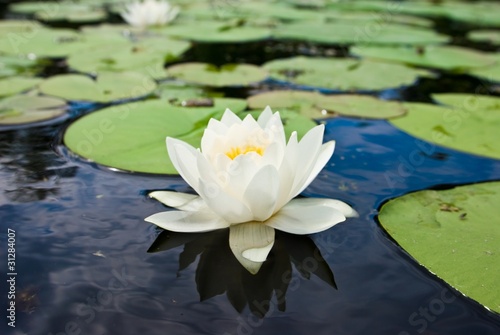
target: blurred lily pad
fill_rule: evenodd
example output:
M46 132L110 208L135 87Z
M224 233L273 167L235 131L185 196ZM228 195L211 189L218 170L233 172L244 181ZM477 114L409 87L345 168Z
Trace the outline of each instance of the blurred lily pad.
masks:
M189 42L173 40L163 37L153 37L141 40L136 43L125 42L110 43L106 45L97 45L81 51L70 56L67 61L69 66L76 70L89 73L133 71L149 75L153 78L158 79L166 77L164 66L166 62L177 60L181 54L188 50L190 46Z
M0 100L0 125L9 125L33 123L52 119L63 115L66 111L66 102L60 99L50 97L22 95L16 95Z
M356 55L369 58L381 60L408 64L418 66L454 71L464 71L475 68L479 68L494 64L495 60L490 54L466 48L454 46L437 46L415 47L386 47L364 46L357 46L352 48L351 52Z
M37 85L44 80L40 78L22 77L15 76L17 77L11 77L0 79L0 97L7 96L19 93L27 90Z
M345 116L374 119L388 119L400 117L406 113L406 108L401 103L394 101L389 101L381 100L371 96L361 95L334 95L321 100L317 105L328 112L338 114Z
M350 22L345 20L337 23L315 22L300 22L280 25L273 33L273 37L279 39L288 39L328 44L381 44L418 45L427 44L444 43L448 41L449 37L437 33L430 29L410 26L392 23L388 23L381 25L372 25L377 29L368 29L369 24L359 24L359 22L354 21Z
M500 216L500 182L485 183L463 186L441 191L427 190L416 192L391 200L381 208L379 216L380 223L397 242L403 248L420 263L459 291L495 311L500 313L500 292L497 288L500 275L500 226L497 220L492 219Z
M88 76L73 74L56 75L47 79L40 84L39 89L44 94L59 97L66 100L85 101L90 101L104 103L111 102L116 100L129 99L145 96L153 92L156 88L156 83L147 76L138 73L130 72L124 72L122 73L102 73L94 80Z
M283 91L276 91L266 92L252 96L247 99L250 108L263 108L268 105L274 108L284 108L295 111L309 118L322 119L339 115L363 118L382 119L394 118L405 114L406 110L399 102L381 100L374 97L362 95L334 95L328 96L315 92L285 90Z
M28 59L29 58L10 56L0 55L0 78L12 76L20 74L26 75L31 73L35 71L35 69L38 64L36 61Z
M102 7L87 5L84 3L69 3L59 2L57 5L58 11L48 11L45 9L39 10L35 12L35 17L40 20L49 22L56 21L66 21L76 23L99 22L107 19L107 12Z
M64 143L75 153L85 158L103 165L129 171L150 173L173 174L178 174L170 161L166 148L165 139L168 135L185 141L196 147L200 147L200 143L203 132L211 117L220 118L227 107L236 113L246 109L246 100L220 98L215 100L213 107L183 107L175 106L163 99L136 102L114 106L89 114L79 119L68 128L64 136Z
M365 60L330 58L317 58L300 56L286 59L279 59L268 62L264 64L264 68L270 71L270 76L275 79L289 82L295 84L306 86L309 88L336 90L379 90L414 84L419 76L433 76L430 72L423 70L413 69L403 65Z
M498 130L500 126L500 98L471 95L458 95L454 97L450 95L436 95L437 99L445 103L453 102L457 107L450 108L420 103L403 103L407 110L407 114L399 118L389 120L394 126L414 136L436 144L457 150L493 158L500 159L500 148L497 144L498 140Z
M468 33L467 37L471 40L481 42L486 42L494 44L500 44L500 31L498 30L476 30Z
M168 36L184 39L196 42L215 43L240 43L263 40L269 38L271 34L270 28L251 26L242 25L237 22L199 21L188 21L183 24L170 25L160 29L158 31Z
M52 29L41 27L21 33L8 33L5 38L0 39L0 52L12 55L22 55L30 58L53 57L63 57L83 50L91 46L103 45L125 39L121 36L108 34L86 36L70 29Z
M247 64L226 64L219 67L211 64L203 63L184 63L169 67L167 70L168 75L180 80L190 83L216 87L233 86L244 86L259 82L267 78L267 71L258 66Z
M500 82L500 53L496 53L494 54L490 54L496 59L496 63L490 66L478 68L473 69L468 72L468 74L476 76L492 82Z

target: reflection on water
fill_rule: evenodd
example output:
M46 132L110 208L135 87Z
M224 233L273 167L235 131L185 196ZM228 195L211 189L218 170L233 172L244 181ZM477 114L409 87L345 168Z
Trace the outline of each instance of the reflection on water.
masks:
M440 186L500 179L500 161L469 155L419 142L382 121L362 121L339 118L326 123L326 140L337 139L337 148L331 162L303 194L310 196L336 198L354 205L361 216L309 237L293 236L277 232L274 250L256 277L247 273L234 258L228 247L227 230L204 234L157 234L156 228L142 219L165 208L146 196L147 190L166 189L184 192L192 191L179 177L153 176L112 172L66 155L59 156L51 147L56 127L0 132L0 222L2 232L9 228L16 230L19 298L27 302L18 306L15 330L1 322L0 334L60 335L69 334L226 334L364 334L500 334L500 318L459 293L421 267L391 241L375 223L376 209L387 199L415 190ZM430 321L419 315L419 310L442 298L443 292L446 299L445 308ZM31 195L25 188L56 190L42 195ZM11 196L13 189L27 195L25 199ZM420 158L417 165L404 165L418 154ZM2 305L6 296L5 285L0 285ZM1 233L0 245L5 245L6 235ZM397 173L405 168L403 177ZM311 258L318 261L316 269Z
M229 246L229 230L226 229L202 234L195 234L177 233L164 231L160 233L147 252L155 252L169 250L183 245L184 249L179 257L179 271L184 270L199 257L199 261L196 268L196 285L201 301L206 300L225 293L232 305L240 313L248 305L251 312L260 317L264 317L268 312L274 295L278 310L285 311L286 307L286 293L290 286L291 290L296 290L297 279L292 276L292 263L303 278L310 279L311 275L315 275L333 288L337 289L332 271L313 241L307 236L292 235L277 231L274 246L259 272L254 275L250 274L236 259Z

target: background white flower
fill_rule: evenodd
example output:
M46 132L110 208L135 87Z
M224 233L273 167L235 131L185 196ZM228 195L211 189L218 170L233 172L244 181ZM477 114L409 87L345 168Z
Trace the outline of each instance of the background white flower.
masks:
M136 2L126 5L125 10L121 14L124 20L131 25L142 28L149 26L158 26L167 24L176 18L180 10L178 6L171 6L167 1L145 0L142 2Z
M256 273L265 260L274 243L274 229L296 234L309 234L322 231L357 214L350 206L338 200L307 198L292 199L302 192L315 178L332 156L336 142L332 141L322 144L324 125L320 125L310 130L299 142L294 131L287 144L282 122L279 113L273 114L268 106L256 121L250 114L242 120L228 109L220 121L211 119L203 135L200 151L182 141L167 137L167 148L172 162L182 177L200 196L166 191L151 192L150 196L169 206L181 210L158 213L144 219L165 229L178 232L200 232L230 227L230 246L237 259L252 273Z

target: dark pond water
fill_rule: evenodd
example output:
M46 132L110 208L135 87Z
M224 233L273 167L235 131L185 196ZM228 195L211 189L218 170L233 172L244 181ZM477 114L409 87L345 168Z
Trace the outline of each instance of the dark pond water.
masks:
M303 194L307 196L336 198L350 203L360 214L360 218L350 220L324 232L307 237L278 233L274 248L258 275L252 277L235 261L227 244L228 230L188 235L163 232L142 219L166 208L146 196L147 191L159 189L191 191L181 178L123 173L94 165L73 157L59 141L65 125L0 131L0 233L3 281L0 287L1 309L7 310L6 242L8 229L14 230L16 238L16 328L7 327L6 320L0 322L0 334L61 335L94 334L190 334L308 334L327 335L378 334L391 335L436 334L500 334L500 317L455 290L422 267L392 241L376 222L377 210L384 201L409 192L429 188L443 189L457 185L500 179L500 161L460 153L417 140L399 131L386 122L338 118L326 122L326 140L337 139L336 152L326 168ZM419 82L419 87L382 92L382 97L429 102L429 92L476 92L483 83L468 76L443 76ZM270 44L267 53L256 53L263 45L250 45L242 47L227 46L225 62L243 60L259 64L269 59L297 54L308 54L309 46L291 44L287 47ZM186 58L221 63L219 47L199 45ZM51 74L66 71L64 64L57 63L46 70ZM225 92L232 96L246 96L249 92L236 89ZM344 53L345 49L328 50L319 48L319 53ZM489 51L491 46L475 46ZM446 31L447 24L443 22L440 29ZM492 93L487 88L479 93ZM460 31L456 43L460 44Z
M326 139L338 139L338 145L333 160L303 195L338 198L354 205L361 216L308 238L279 233L275 247L258 276L250 276L235 262L227 245L227 231L196 235L168 234L143 221L144 217L164 209L162 205L147 198L145 192L152 189L189 190L181 178L125 174L98 167L73 158L54 140L62 129L57 127L1 132L0 137L0 162L2 245L7 241L7 227L16 231L18 311L14 334L276 334L285 330L287 334L500 334L500 317L462 295L420 266L391 240L376 223L376 209L386 200L413 190L500 179L500 162L452 151L419 141L395 129L384 121L363 121L339 118L327 122ZM316 248L320 251L326 263L313 262ZM334 285L324 266L330 267L334 275ZM2 297L6 296L6 286L2 285Z

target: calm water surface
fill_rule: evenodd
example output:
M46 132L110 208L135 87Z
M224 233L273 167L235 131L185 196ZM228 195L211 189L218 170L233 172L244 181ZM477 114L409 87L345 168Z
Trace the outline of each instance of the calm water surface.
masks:
M327 167L303 195L335 198L351 203L361 215L321 233L307 237L297 237L279 232L273 252L257 276L248 275L233 258L227 244L227 230L203 234L173 234L164 232L143 221L143 217L166 209L163 205L146 197L146 191L157 189L190 190L181 178L131 174L113 171L84 162L72 156L54 139L61 133L60 126L0 132L0 202L1 242L5 245L7 227L16 231L18 309L15 329L5 327L7 334L272 334L282 333L291 334L500 334L500 317L459 293L423 268L395 244L376 223L377 208L387 199L424 188L445 188L453 185L500 179L500 161L464 154L419 141L399 131L384 121L364 121L339 118L327 122L326 140L337 139L336 152ZM7 295L6 286L1 285L2 300Z

